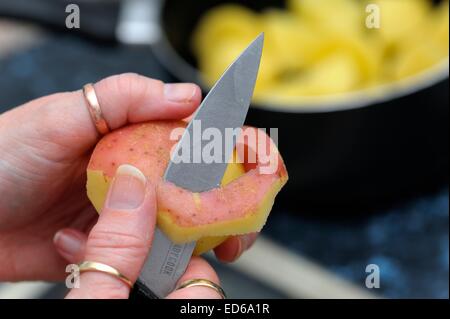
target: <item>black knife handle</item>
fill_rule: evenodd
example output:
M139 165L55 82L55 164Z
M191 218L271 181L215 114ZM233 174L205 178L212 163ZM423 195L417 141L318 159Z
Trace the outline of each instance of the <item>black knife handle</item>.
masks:
M138 279L133 287L130 292L129 299L132 300L140 300L157 299L161 299L157 296L147 287Z

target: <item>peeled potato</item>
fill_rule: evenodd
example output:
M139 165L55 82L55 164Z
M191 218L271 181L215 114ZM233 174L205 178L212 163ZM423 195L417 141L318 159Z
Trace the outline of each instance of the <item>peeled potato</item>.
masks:
M449 42L449 1L447 0L442 3L438 8L436 13L432 16L431 21L431 26L434 36L432 36L432 40L439 46L443 57L448 56Z
M311 97L329 96L362 89L388 83L418 74L448 58L449 38L449 1L443 1L439 6L433 6L431 0L286 0L287 9L268 8L259 14L237 4L220 6L210 10L201 21L194 34L193 44L205 82L211 85L216 81L226 68L259 32L265 32L265 41L260 69L253 97L260 102L267 101L285 103L299 102ZM371 12L366 12L367 4L378 5L380 16L380 28L370 28L366 27L366 19Z
M289 0L287 3L289 9L297 15L301 19L305 19L319 29L323 29L329 31L356 34L361 32L363 27L363 15L364 9L360 1L338 0Z
M199 60L200 69L203 70L204 80L211 85L217 80L226 68L242 51L248 43L243 41L240 39L230 39L226 41L222 41L208 51L208 58L202 59Z
M258 16L251 11L242 6L230 4L221 6L219 10L215 9L208 12L202 19L197 27L193 40L193 48L195 53L201 55L212 50L217 42L226 41L238 38L243 42L248 42L252 40L257 36L261 29L259 26L260 22Z
M176 141L170 138L174 129L186 127L187 123L183 121L152 121L123 127L104 136L96 146L91 156L87 169L87 194L96 210L101 213L110 183L118 167L123 164L131 164L139 168L155 188L158 211L157 216L157 225L172 241L179 244L199 240L194 253L200 254L215 247L229 236L261 231L273 205L275 197L287 181L288 175L283 161L270 137L260 132L257 137L270 148L255 147L246 139L240 138L236 143L235 159L243 154L255 152L256 163L242 163L234 160L228 164L221 186L204 192L195 193L163 180L163 175L170 157L170 152ZM267 167L267 163L263 163L262 156L266 151L272 151L274 168L270 173L259 169L263 166ZM256 134L256 128L245 127L242 137L247 132Z
M265 11L261 18L263 25L263 30L265 33L265 41L264 50L276 55L276 63L280 63L282 68L290 68L297 69L306 66L314 61L323 41L322 37L314 32L308 25L298 20L296 16L289 12L279 9L272 9Z
M386 42L391 43L401 40L402 38L411 34L426 20L430 13L431 8L430 1L424 0L374 0L372 3L379 6L380 10L380 28L377 30L379 34Z
M432 44L431 41L427 41L428 43L424 45L407 50L403 53L402 58L393 68L393 79L400 79L418 74L420 72L429 68L442 58L437 47Z
M417 22L412 30L401 39L397 41L396 46L397 61L392 67L392 79L397 80L417 74L431 67L448 56L448 0L442 4L430 14L428 19L423 19Z
M353 59L349 55L344 52L337 52L329 56L313 67L305 74L292 81L289 81L279 87L280 90L284 91L283 94L290 95L319 95L326 91L332 94L340 93L352 90L359 84L359 74L358 67Z

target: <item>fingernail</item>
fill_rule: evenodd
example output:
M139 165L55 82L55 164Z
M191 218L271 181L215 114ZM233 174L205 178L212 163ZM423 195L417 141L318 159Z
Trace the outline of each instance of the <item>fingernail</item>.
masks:
M56 233L53 240L55 245L66 253L72 256L73 256L77 255L82 248L82 239L79 238L78 235L68 230L61 230Z
M187 102L191 101L195 94L196 90L196 86L192 84L184 83L178 83L176 84L165 84L164 89L164 94L166 99L170 101L179 103L182 102Z
M125 164L118 167L109 196L107 206L112 209L121 209L123 210L134 209L140 206L144 200L145 194L146 178L142 172L134 166Z

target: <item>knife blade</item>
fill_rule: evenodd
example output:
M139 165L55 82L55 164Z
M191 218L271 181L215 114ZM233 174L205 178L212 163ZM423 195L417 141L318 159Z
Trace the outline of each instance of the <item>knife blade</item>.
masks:
M191 160L187 162L177 160L181 150L188 148L191 155L198 154L209 141L200 140L192 140L196 129L195 125L201 125L200 133L209 128L219 129L223 138L227 128L233 129L242 127L244 123L252 97L261 58L264 37L261 33L227 69L212 88L199 107L176 146L164 175L165 180L185 189L195 192L203 192L219 186L227 166L227 161L231 156L235 144L230 143L229 147L223 149L222 161L209 163L202 161ZM138 281L136 285L141 294L151 298L161 298L167 296L175 287L177 282L185 271L190 259L196 243L175 244L161 231L157 227L150 251L145 262Z

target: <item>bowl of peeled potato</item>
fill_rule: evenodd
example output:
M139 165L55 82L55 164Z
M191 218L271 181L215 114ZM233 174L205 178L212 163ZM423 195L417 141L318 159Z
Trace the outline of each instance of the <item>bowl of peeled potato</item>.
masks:
M247 120L248 124L267 129L272 128L290 173L290 180L281 194L277 205L308 213L367 212L413 195L434 190L448 183L448 147L449 1L424 0L306 0L200 1L166 0L161 7L160 19L163 37L155 47L155 53L166 67L180 80L197 82L207 91L239 53L262 31L265 35L264 48L253 100Z

